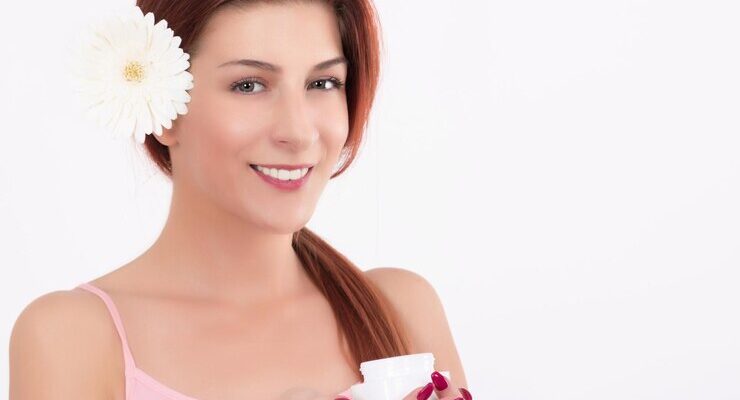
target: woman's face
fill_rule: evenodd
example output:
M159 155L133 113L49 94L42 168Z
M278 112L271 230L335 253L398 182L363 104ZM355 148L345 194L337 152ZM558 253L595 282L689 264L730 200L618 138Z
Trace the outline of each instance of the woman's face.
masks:
M173 166L174 196L189 196L185 203L206 202L274 233L293 233L308 223L320 195L335 167L348 134L348 120L345 88L336 85L331 79L346 82L347 64L340 62L315 70L321 62L344 57L336 17L329 5L307 2L286 5L253 4L243 8L225 8L214 14L200 37L197 52L190 61L194 82L187 114L179 116L166 136L158 139L170 147ZM303 185L296 190L284 190L267 183L249 164L314 165ZM242 59L256 60L274 65L276 70L230 62Z

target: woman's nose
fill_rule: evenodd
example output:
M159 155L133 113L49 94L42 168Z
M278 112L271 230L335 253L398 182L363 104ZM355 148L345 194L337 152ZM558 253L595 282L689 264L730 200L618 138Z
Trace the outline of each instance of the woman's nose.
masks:
M278 120L275 125L274 136L275 140L282 145L291 147L297 150L303 149L310 146L318 137L318 128L314 126L312 112L307 101L304 93L299 95L293 94L283 96L279 101L278 109L275 115Z

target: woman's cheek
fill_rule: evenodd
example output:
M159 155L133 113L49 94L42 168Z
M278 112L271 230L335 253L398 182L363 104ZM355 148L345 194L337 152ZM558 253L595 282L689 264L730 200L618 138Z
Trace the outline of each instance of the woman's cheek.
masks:
M347 112L346 97L341 93L336 92L334 93L315 93L308 99L311 103L311 118L316 128L326 136L326 140L333 143L343 138L347 133L348 117Z
M244 160L239 160L242 136L239 131L244 123L239 120L245 118L230 110L217 102L212 102L206 107L200 108L200 113L194 120L198 121L196 126L188 132L192 136L186 145L191 158L190 163L196 168L193 172L201 188L208 192L217 193L224 192L224 185L228 185L239 173L240 165Z
M208 118L204 118L205 124L201 128L205 138L212 142L211 145L218 147L221 154L235 157L247 150L251 143L255 141L256 135L264 121L257 117L260 112L258 107L251 106L247 107L244 102L226 101L212 103ZM208 143L202 144L209 147Z
M325 123L323 130L326 134L327 152L332 152L337 158L348 137L349 129L347 114L346 109L342 112L335 108L327 115L331 115L333 117L324 119Z

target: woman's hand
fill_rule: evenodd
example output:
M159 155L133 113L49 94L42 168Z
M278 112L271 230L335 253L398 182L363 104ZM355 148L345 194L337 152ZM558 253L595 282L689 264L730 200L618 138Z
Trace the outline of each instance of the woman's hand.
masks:
M427 400L434 391L439 400L473 400L472 396L468 390L464 388L455 388L443 375L436 371L431 374L431 381L427 385L416 388L404 397L402 400ZM345 397L338 397L334 400L347 400Z
M431 374L431 382L424 386L419 387L415 389L403 398L403 400L425 400L429 398L434 391L438 399L441 400L472 400L472 395L464 388L455 388L443 375L436 371Z

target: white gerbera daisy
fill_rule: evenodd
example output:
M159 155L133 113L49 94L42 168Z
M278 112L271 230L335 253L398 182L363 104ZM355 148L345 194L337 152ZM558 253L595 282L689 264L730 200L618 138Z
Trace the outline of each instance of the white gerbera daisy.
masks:
M190 96L187 91L193 87L193 76L186 71L189 67L189 55L180 48L181 40L168 26L164 19L154 25L154 15L150 12L145 15L137 5L93 26L81 39L72 65L73 76L88 117L93 119L118 137L134 137L138 143L143 143L146 135L153 132L161 136L163 127L170 129L178 114L186 114Z

